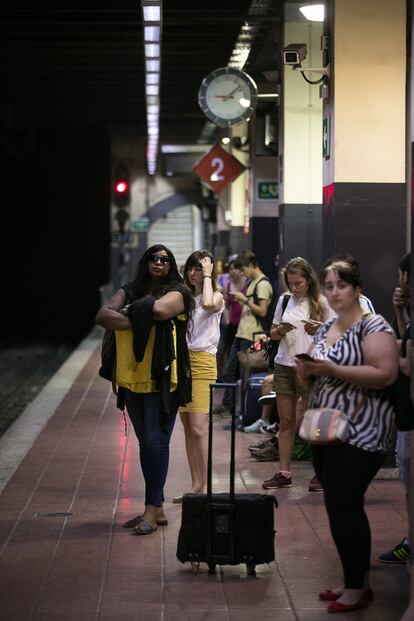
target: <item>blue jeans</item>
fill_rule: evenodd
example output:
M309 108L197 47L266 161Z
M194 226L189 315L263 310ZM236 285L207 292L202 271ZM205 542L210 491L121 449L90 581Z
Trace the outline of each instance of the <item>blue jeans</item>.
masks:
M240 376L240 367L237 353L240 351L244 351L248 349L252 342L252 341L243 338L235 337L232 343L231 348L226 363L223 376L223 382L227 383L237 382ZM223 400L223 405L230 410L231 404L231 390L225 389Z
M170 413L166 427L162 428L159 422L159 406L160 396L158 392L148 393L137 393L124 389L126 408L139 442L141 467L145 483L145 505L160 507L164 499L164 487L167 475L169 463L169 444L175 422L178 405L178 391L170 392Z

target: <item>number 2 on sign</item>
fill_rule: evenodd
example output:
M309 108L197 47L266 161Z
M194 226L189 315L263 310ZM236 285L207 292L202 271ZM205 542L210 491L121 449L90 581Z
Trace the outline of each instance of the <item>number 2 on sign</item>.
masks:
M211 166L213 170L213 172L210 177L211 181L215 182L224 180L224 176L221 174L224 168L224 163L222 159L218 157L214 157L211 162Z

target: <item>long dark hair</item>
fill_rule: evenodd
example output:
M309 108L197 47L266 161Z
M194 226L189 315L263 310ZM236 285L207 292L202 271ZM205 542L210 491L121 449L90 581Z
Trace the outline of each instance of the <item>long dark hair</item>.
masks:
M171 287L178 284L183 285L183 279L179 272L174 255L171 250L162 244L157 244L148 248L144 253L139 261L136 273L133 280L127 285L131 299L138 299L150 293L156 297L161 297ZM155 254L161 251L165 251L170 261L170 267L168 273L165 277L155 284L150 277L148 267L149 259L150 255Z
M190 282L188 276L188 270L194 267L199 267L201 258L209 257L213 265L212 270L212 285L213 291L217 291L216 276L216 269L214 256L207 250L200 250L192 253L187 259L184 268L184 281L187 286L191 291L194 296L195 290L194 286Z

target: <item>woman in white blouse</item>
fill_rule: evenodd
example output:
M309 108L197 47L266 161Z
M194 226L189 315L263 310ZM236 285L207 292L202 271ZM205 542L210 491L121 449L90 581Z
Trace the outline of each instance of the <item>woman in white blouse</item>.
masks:
M190 493L201 493L206 491L208 436L209 391L209 384L215 382L217 378L217 369L216 356L220 335L220 321L225 305L222 293L217 290L214 257L210 252L205 250L193 252L188 258L184 268L184 280L194 296L195 308L187 333L187 340L190 356L192 379L192 402L179 408L182 423L184 428L186 452L191 476L191 486ZM173 498L173 502L182 502L182 496Z
M321 295L318 279L312 266L303 258L297 257L290 260L281 271L281 281L291 296L283 312L283 295L279 298L270 333L272 339L280 342L274 365L274 389L276 393L277 406L280 425L278 439L280 462L279 472L262 484L264 489L271 490L292 485L292 476L290 470L291 459L297 423L296 418L296 408L298 399L302 397L305 410L309 384L300 380L295 373L295 356L308 351L313 339L307 332L309 326L311 332L312 325L319 325L334 315L325 297Z

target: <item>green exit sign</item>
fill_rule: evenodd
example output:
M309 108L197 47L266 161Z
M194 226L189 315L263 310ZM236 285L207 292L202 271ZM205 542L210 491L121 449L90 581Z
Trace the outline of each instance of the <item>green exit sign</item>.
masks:
M257 200L277 200L279 197L279 185L277 181L257 180L257 190L256 194Z
M139 217L137 218L132 218L130 222L130 230L133 232L146 232L149 230L150 222L148 217Z

